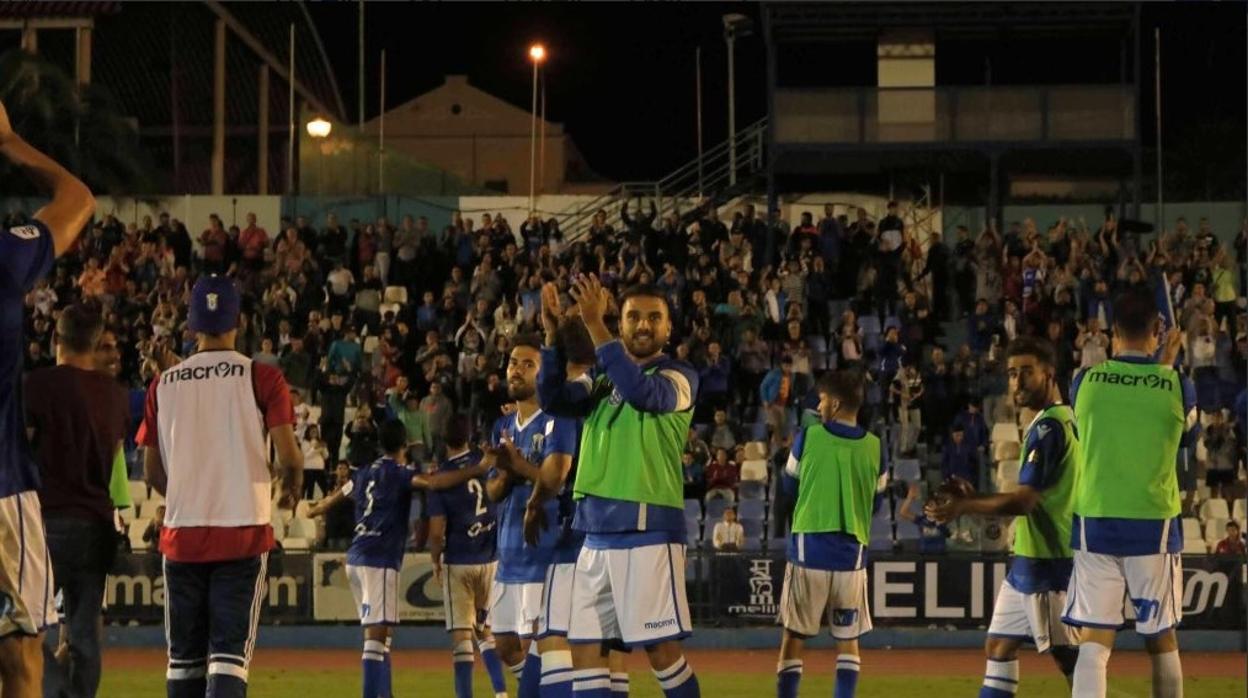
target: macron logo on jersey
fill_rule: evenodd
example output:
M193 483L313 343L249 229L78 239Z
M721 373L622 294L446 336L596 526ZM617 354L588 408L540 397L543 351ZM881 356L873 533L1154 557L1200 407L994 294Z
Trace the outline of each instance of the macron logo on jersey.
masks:
M41 234L39 228L33 225L24 225L15 227L9 229L11 234L20 239L28 241L38 239Z
M175 368L164 372L161 377L162 385L187 380L203 380L212 378L235 377L242 377L244 373L244 365L223 361L215 365Z
M1088 375L1087 380L1093 383L1103 383L1113 385L1121 385L1127 387L1143 387L1153 389L1161 389L1167 391L1173 390L1173 383L1168 379L1156 374L1144 375L1129 375L1106 372L1093 372Z

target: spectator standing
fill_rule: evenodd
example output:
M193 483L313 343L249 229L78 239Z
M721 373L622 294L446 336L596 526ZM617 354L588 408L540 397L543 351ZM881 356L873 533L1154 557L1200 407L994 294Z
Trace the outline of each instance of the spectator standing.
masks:
M443 392L442 383L434 382L430 386L430 392L420 401L420 410L425 413L429 427L430 445L437 457L441 457L444 448L446 431L453 413L454 406L451 401Z
M304 462L303 497L309 500L313 498L314 488L319 487L322 498L327 495L329 489L326 468L329 452L321 437L319 427L315 425L309 425L303 437L301 448Z
M953 477L958 477L978 487L981 483L980 479L981 473L979 449L966 439L965 426L956 423L951 429L950 436L950 442L943 447L942 452L941 472L942 480L946 481Z
M269 245L269 240L267 232L264 228L257 225L257 219L254 213L248 212L246 216L246 227L241 230L238 239L238 245L244 267L253 273L261 272L265 264L265 252Z
M735 552L741 550L744 544L744 528L737 520L736 508L730 507L724 511L722 520L716 523L713 529L712 542L714 550L721 552Z
M355 468L363 467L379 457L379 438L377 428L372 419L372 410L367 403L363 403L358 406L351 423L346 427L345 434L348 439L347 452L347 461Z
M118 545L110 487L115 456L122 447L129 425L128 396L109 374L97 370L95 348L104 327L100 313L79 304L64 309L57 323L56 340L57 365L30 373L25 384L27 424L41 469L42 486L39 493L56 586L62 596L69 640L69 662L48 662L43 686L54 695L94 697L99 686L101 661L99 625L106 577Z
M1217 409L1209 412L1209 423L1204 429L1201 442L1204 447L1206 467L1206 484L1210 489L1210 498L1219 498L1229 495L1230 488L1234 486L1243 456L1232 427L1227 422L1221 409Z

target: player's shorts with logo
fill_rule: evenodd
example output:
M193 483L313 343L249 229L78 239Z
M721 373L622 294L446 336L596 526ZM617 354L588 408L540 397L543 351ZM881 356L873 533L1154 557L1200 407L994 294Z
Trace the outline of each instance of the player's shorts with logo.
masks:
M543 638L550 635L567 636L571 620L572 610L572 588L575 576L576 563L550 564L543 588L541 608L536 637Z
M1118 556L1075 550L1074 566L1068 590L1063 620L1070 625L1112 629L1123 628L1130 617L1124 598L1133 607L1136 632L1144 636L1154 636L1178 625L1182 617L1183 574L1180 554L1165 553L1133 556Z
M523 638L532 637L534 624L540 616L543 582L503 582L495 580L491 588L488 618L488 622L494 634L516 634Z
M619 640L629 647L688 637L692 628L685 587L685 545L665 543L618 549L593 549L587 541L580 553L574 570L568 637L570 642L583 643Z
M28 491L0 499L0 583L0 637L16 634L34 635L58 622L52 566L47 547L39 500L36 492Z
M492 562L481 564L447 564L443 572L443 593L447 630L475 630L483 625L485 613L490 606L496 563Z
M361 626L395 625L399 623L398 613L399 591L398 587L399 571L395 569L378 567L347 565L346 570L349 583L359 611Z
M1038 652L1045 653L1053 646L1073 646L1078 644L1078 634L1076 629L1063 623L1061 618L1066 604L1066 593L1062 591L1027 593L1018 590L1006 579L999 590L988 632L989 636L1029 641L1034 643Z
M867 594L867 578L866 569L835 571L815 569L801 566L790 561L786 567L780 604L779 622L785 629L809 638L818 635L825 615L828 621L830 634L837 640L853 640L870 631L872 627Z

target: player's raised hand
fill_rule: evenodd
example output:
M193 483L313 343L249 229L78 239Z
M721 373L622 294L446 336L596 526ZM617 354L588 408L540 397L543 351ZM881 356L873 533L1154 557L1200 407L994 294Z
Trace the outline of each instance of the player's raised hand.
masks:
M578 278L570 291L577 304L578 309L587 328L600 327L604 325L604 319L610 303L610 294L602 285L596 275L592 274Z
M541 288L541 320L548 344L552 344L562 315L558 289L554 282L546 282Z
M547 529L549 525L542 502L530 499L526 506L523 524L523 532L526 543L531 546L537 547L540 540L541 532Z
M1185 337L1183 332L1176 327L1171 327L1164 332L1161 338L1161 342L1162 350L1159 357L1159 362L1161 365L1172 366L1176 363L1180 352L1185 342Z

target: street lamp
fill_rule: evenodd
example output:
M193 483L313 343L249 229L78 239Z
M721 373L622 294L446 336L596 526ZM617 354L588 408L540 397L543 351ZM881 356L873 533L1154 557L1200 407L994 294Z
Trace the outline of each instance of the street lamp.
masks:
M750 36L753 32L753 21L744 15L737 13L723 15L724 36L727 46L728 98L729 177L731 186L736 184L736 140L735 95L734 44L736 38Z
M318 195L323 197L325 188L324 185L324 141L330 134L332 130L332 124L327 120L318 116L306 124L306 130L310 137L318 141Z
M531 153L530 158L530 183L529 212L531 216L535 210L536 147L537 140L538 86L538 73L540 65L546 58L546 49L541 43L535 43L529 47L528 55L533 64L532 97Z

